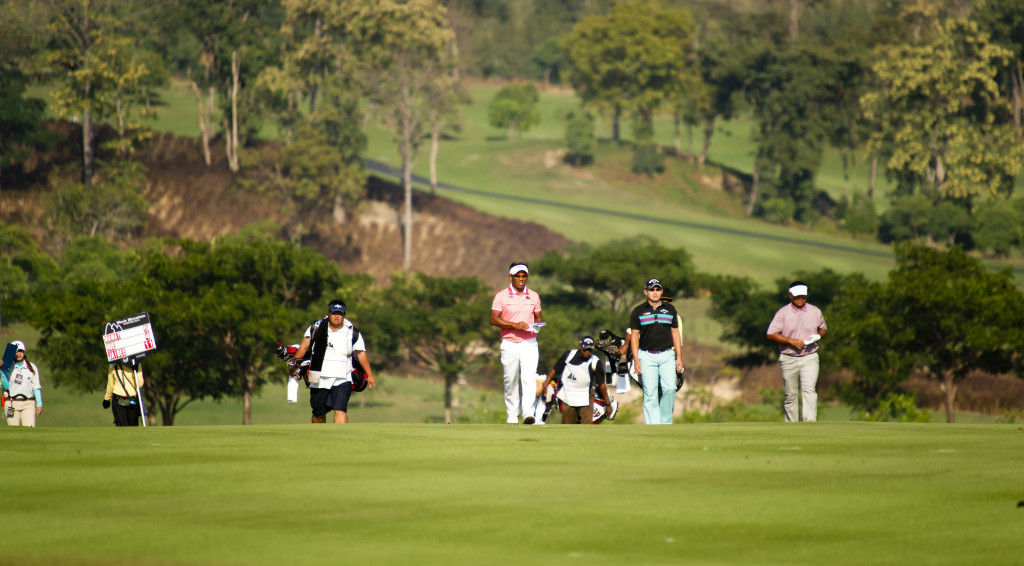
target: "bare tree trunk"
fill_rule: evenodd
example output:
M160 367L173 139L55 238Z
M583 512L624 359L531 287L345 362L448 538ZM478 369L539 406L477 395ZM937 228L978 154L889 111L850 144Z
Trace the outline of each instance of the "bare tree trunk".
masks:
M309 115L313 116L315 110L318 92L318 86L314 83L310 87L309 104ZM318 17L315 22L314 29L314 36L319 41L322 36L322 19Z
M404 192L403 215L402 227L403 231L403 270L407 271L411 270L412 256L413 222L412 211L412 184L411 180L412 160L412 142L411 138L412 132L404 131L401 150L402 158L402 175Z
M430 189L431 196L435 196L438 182L437 177L437 158L439 151L439 141L441 136L442 122L439 118L437 110L431 110L431 143L429 163Z
M947 415L947 423L955 423L955 398L957 387L954 380L954 375L950 370L942 374L941 390L944 392L945 407Z
M789 22L789 33L791 42L795 44L798 40L799 34L799 22L800 0L789 0L790 7Z
M878 162L878 156L876 152L871 158L867 191L867 196L869 200L873 198Z
M612 132L612 140L617 142L620 141L620 125L622 110L619 108L615 108L613 115Z
M226 144L229 167L232 172L238 172L240 167L238 153L238 107L237 103L240 86L240 63L237 50L232 51L232 74L231 97L231 127L229 136Z
M197 83L193 80L191 84L197 102L198 110L198 118L200 130L201 142L205 162L208 167L212 164L212 158L210 148L211 127L210 122L210 116L207 110L210 105L204 99L202 92Z
M1021 128L1022 124L1022 113L1024 113L1024 74L1022 74L1022 67L1024 63L1017 57L1011 79L1012 86L1013 112L1013 117L1014 123L1017 128Z
M92 117L92 113L89 101L91 92L91 83L87 81L85 85L86 99L86 104L83 110L82 123L83 165L83 170L82 181L85 186L91 186L92 182L95 157L95 152L93 146Z
M677 111L673 113L674 131L674 148L678 156L681 151L681 132L680 125L682 120L680 112Z
M702 145L698 159L698 164L702 170L706 162L707 156L714 132L714 118L707 119L704 126Z
M843 187L844 191L844 195L849 203L850 193L849 187L850 181L850 174L849 151L844 149L841 153L842 168L844 183Z
M253 388L253 384L251 380L245 379L245 389L243 393L243 410L242 425L251 425L252 390Z
M752 216L755 208L759 190L759 167L761 155L760 149L755 157L752 172L752 186L747 209L747 213L748 217Z
M445 409L445 424L453 424L452 403L452 392L454 381L452 377L446 375L445 380L444 405Z
M347 219L347 214L344 206L344 202L341 194L335 194L332 210L332 217L336 225L341 225L345 223Z

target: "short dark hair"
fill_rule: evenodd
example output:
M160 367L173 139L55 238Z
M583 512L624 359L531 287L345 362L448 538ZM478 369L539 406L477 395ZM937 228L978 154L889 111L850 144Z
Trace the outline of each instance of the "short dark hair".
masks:
M791 288L795 286L800 285L806 286L806 283L798 280L791 283L787 288Z
M514 266L518 265L522 265L527 267L528 269L528 265L527 262L523 261L512 261L514 262L510 263L507 269L511 270Z

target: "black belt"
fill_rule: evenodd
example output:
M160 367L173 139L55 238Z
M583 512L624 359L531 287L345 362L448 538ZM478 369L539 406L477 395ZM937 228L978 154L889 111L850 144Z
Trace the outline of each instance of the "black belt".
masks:
M659 354L668 351L672 350L674 348L664 348L666 349L654 350L643 350L643 352L651 354Z
M10 399L15 400L34 400L34 397L27 397L23 394L19 394L14 396Z

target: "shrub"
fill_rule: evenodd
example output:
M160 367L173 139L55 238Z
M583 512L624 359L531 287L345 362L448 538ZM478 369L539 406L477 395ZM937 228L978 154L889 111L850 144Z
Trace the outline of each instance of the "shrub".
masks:
M858 420L881 422L930 422L930 415L927 410L918 408L915 394L907 394L889 393L875 408L861 414Z
M665 156L660 152L658 147L654 144L637 145L634 150L632 165L632 172L639 174L645 174L652 178L664 171Z

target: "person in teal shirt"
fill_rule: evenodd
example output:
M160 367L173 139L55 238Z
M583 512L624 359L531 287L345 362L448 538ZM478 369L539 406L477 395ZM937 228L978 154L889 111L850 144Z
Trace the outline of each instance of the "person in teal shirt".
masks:
M6 416L8 425L35 427L37 418L42 412L42 405L41 385L37 366L28 360L24 343L20 341L11 342L17 347L16 357L13 367L7 372L0 371L0 380L7 401Z

